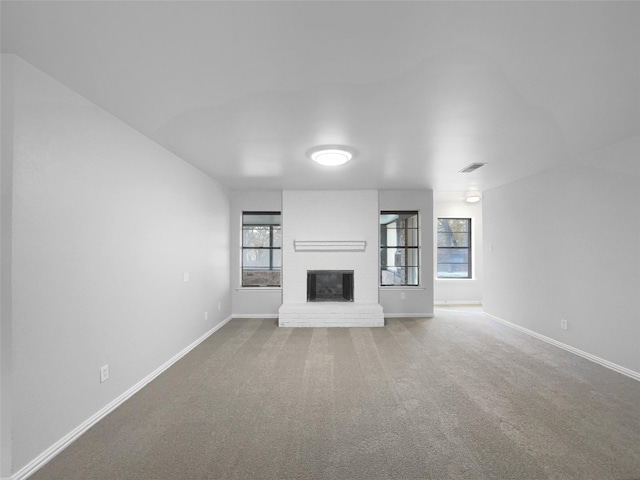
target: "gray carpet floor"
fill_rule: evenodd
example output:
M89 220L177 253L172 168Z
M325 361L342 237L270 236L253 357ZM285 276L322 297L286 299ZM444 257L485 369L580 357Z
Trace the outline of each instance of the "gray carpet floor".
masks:
M90 430L32 477L36 479L92 480L137 479L475 479L640 479L640 383L484 317L477 308L439 308L432 319L389 319L385 328L278 328L274 320L234 319Z

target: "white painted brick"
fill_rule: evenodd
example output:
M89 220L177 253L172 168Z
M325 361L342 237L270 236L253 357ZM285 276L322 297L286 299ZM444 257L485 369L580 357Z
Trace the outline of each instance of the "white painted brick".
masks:
M307 270L354 270L354 304L378 304L378 192L371 190L357 191L283 191L283 245L282 249L283 261L282 267L283 305L306 303L306 280ZM357 240L366 242L365 251L295 251L294 240L326 241ZM323 309L328 312L332 307L326 304Z

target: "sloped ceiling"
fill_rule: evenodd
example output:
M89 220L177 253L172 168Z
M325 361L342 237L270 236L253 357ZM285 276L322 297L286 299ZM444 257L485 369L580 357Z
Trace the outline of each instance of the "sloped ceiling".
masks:
M439 191L485 190L566 162L573 162L595 150L640 134L640 2L197 2L175 1L147 2L2 2L2 52L16 54L226 185L234 189L336 189L349 188L410 189L429 188ZM358 151L352 162L333 170L313 164L305 153L318 144L345 144ZM470 175L457 172L471 162L487 162L486 166Z

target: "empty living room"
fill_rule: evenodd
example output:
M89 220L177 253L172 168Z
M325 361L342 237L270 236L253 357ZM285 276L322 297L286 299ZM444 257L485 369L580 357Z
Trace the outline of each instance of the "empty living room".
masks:
M640 2L634 1L143 1L1 0L0 250L0 480L207 480L211 479L454 480L640 480Z

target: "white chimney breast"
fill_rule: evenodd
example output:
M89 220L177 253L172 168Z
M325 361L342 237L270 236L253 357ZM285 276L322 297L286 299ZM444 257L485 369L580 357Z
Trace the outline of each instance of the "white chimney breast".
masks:
M382 309L378 302L378 250L379 223L378 192L374 190L356 190L352 191L284 191L282 211L283 240L282 251L282 270L283 305L280 310L280 326L304 326L306 317L315 326L327 325L344 326L368 326L384 324ZM354 270L354 302L307 302L307 270Z

